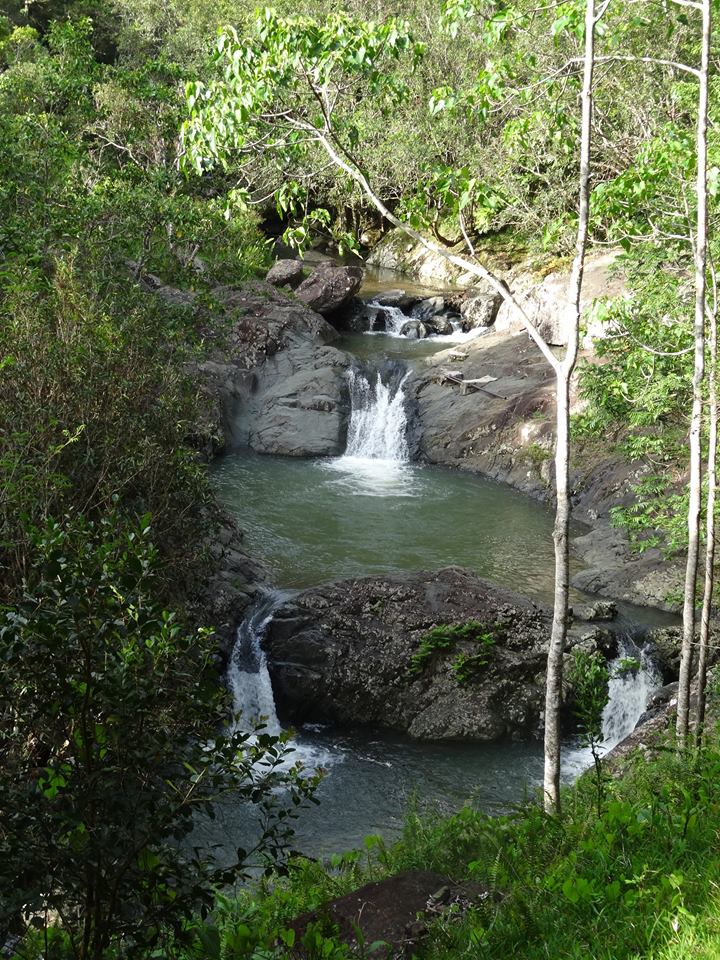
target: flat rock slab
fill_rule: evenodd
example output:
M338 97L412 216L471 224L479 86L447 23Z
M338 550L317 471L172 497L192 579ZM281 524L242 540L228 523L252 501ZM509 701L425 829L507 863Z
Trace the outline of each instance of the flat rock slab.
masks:
M296 932L297 956L304 957L301 942L309 924L319 924L330 933L334 931L338 939L351 946L360 946L366 952L373 943L383 944L369 954L377 958L395 956L416 940L418 932L418 916L433 910L434 902L443 900L448 887L448 881L440 875L429 871L406 871L387 879L364 886L356 891L329 902L317 910L298 917L291 925Z

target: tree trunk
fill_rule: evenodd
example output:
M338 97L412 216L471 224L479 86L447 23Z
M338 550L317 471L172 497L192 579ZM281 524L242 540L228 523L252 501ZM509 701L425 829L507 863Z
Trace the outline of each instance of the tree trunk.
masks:
M681 748L686 742L689 729L689 708L696 621L696 586L699 557L702 473L701 444L702 412L702 393L704 373L707 237L707 147L709 66L711 29L711 0L702 0L702 45L696 137L697 165L697 221L695 243L695 293L693 398L690 429L690 495L687 524L688 542L683 611L683 633L678 693L676 734Z
M567 632L569 588L569 544L571 509L569 483L569 447L570 385L578 354L582 285L588 236L590 183L590 155L593 101L592 92L595 49L595 0L587 0L585 19L585 36L579 176L579 214L575 253L568 291L568 340L565 356L556 371L556 443L555 460L556 510L553 538L555 549L555 581L553 622L547 661L544 749L544 807L549 812L560 812L560 714L562 698L563 658Z
M709 652L710 623L714 585L714 569L716 545L715 530L715 511L717 476L716 466L718 429L718 415L716 382L717 368L717 305L714 304L710 317L709 345L710 349L710 359L708 377L709 431L707 469L705 577L700 633L700 641L697 680L697 706L695 732L697 747L701 745L705 718L707 667Z

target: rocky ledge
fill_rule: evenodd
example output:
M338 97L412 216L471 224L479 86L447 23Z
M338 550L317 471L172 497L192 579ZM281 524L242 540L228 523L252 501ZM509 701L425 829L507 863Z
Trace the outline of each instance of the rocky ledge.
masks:
M503 590L456 566L433 573L414 573L339 582L303 592L281 606L268 627L264 642L280 718L294 723L323 722L346 726L362 725L405 731L417 739L485 741L539 737L542 729L547 646L551 615L519 595ZM569 643L589 642L579 630Z

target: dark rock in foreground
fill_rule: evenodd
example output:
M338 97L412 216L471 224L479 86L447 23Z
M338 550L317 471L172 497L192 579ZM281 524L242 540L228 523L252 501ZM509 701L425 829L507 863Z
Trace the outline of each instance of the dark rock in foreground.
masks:
M363 956L382 958L405 955L428 930L423 917L430 919L452 907L455 915L488 898L489 892L479 884L471 882L455 884L438 874L428 871L408 870L380 881L367 884L357 890L328 902L317 910L302 915L290 923L300 942L310 924L327 925L329 933L335 931L340 942L356 947L361 946Z
M545 665L550 615L520 596L500 589L461 568L451 567L435 573L414 573L341 582L306 591L279 608L264 637L280 717L296 722L314 721L402 730L421 740L487 740L539 736L542 724ZM416 673L412 674L412 658L429 632L438 625L462 625L471 620L479 621L492 641L453 636L449 646L433 650Z

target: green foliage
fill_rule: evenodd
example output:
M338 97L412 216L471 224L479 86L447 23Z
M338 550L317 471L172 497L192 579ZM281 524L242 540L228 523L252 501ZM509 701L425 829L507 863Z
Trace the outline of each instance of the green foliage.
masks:
M436 625L421 638L418 648L411 657L408 678L413 679L421 675L438 652L451 650L460 642L471 643L480 648L477 654L462 652L452 662L452 669L459 682L465 683L474 678L479 670L488 663L488 653L495 644L495 631L476 620L470 620L463 624L457 625Z
M605 659L599 651L591 653L575 648L572 652L572 663L568 673L568 680L573 689L575 705L574 709L582 741L590 746L602 742L602 715L608 700L608 687L609 673Z
M179 937L190 910L210 905L214 884L234 878L253 852L240 850L234 868L221 872L188 841L198 815L213 817L216 799L231 792L259 822L257 848L265 857L280 854L289 836L289 812L308 796L313 786L295 770L283 771L284 744L259 730L225 734L226 694L217 683L210 630L192 631L153 600L159 564L146 517L138 527L128 527L116 513L95 524L75 516L32 531L34 551L26 576L22 601L0 610L0 658L3 662L0 730L3 776L0 786L0 928L6 929L24 916L42 929L58 921L77 958L99 958L123 944L143 953L171 930Z
M331 869L299 857L291 863L288 873L219 901L212 920L228 955L289 960L294 955L282 936L295 916L310 910L367 882L406 869L434 870L459 882L470 880L490 892L463 911L450 909L431 922L429 936L413 949L421 960L451 960L470 953L477 958L516 957L520 960L545 960L548 955L582 960L591 955L598 960L681 960L690 955L713 960L720 946L717 930L720 902L708 894L720 865L715 838L720 821L720 755L715 740L700 756L677 756L672 750L634 763L621 779L608 782L606 804L598 815L592 785L584 778L565 792L563 820L547 816L538 804L530 803L505 816L490 817L468 806L449 819L409 814L401 840L382 851L382 859L365 864L359 851L335 859ZM238 930L262 942L264 953L232 940Z
M166 583L179 593L208 518L203 519L202 505L209 502L207 482L185 440L196 413L195 397L181 369L191 338L187 317L148 297L121 277L106 281L102 295L93 290L86 263L82 272L75 258L57 263L51 284L35 284L31 275L20 274L0 300L0 355L5 359L0 374L0 525L2 548L0 575L6 597L13 593L33 554L32 529L49 517L60 518L74 507L91 516L105 516L118 500L130 514L152 513L157 536L167 562Z

